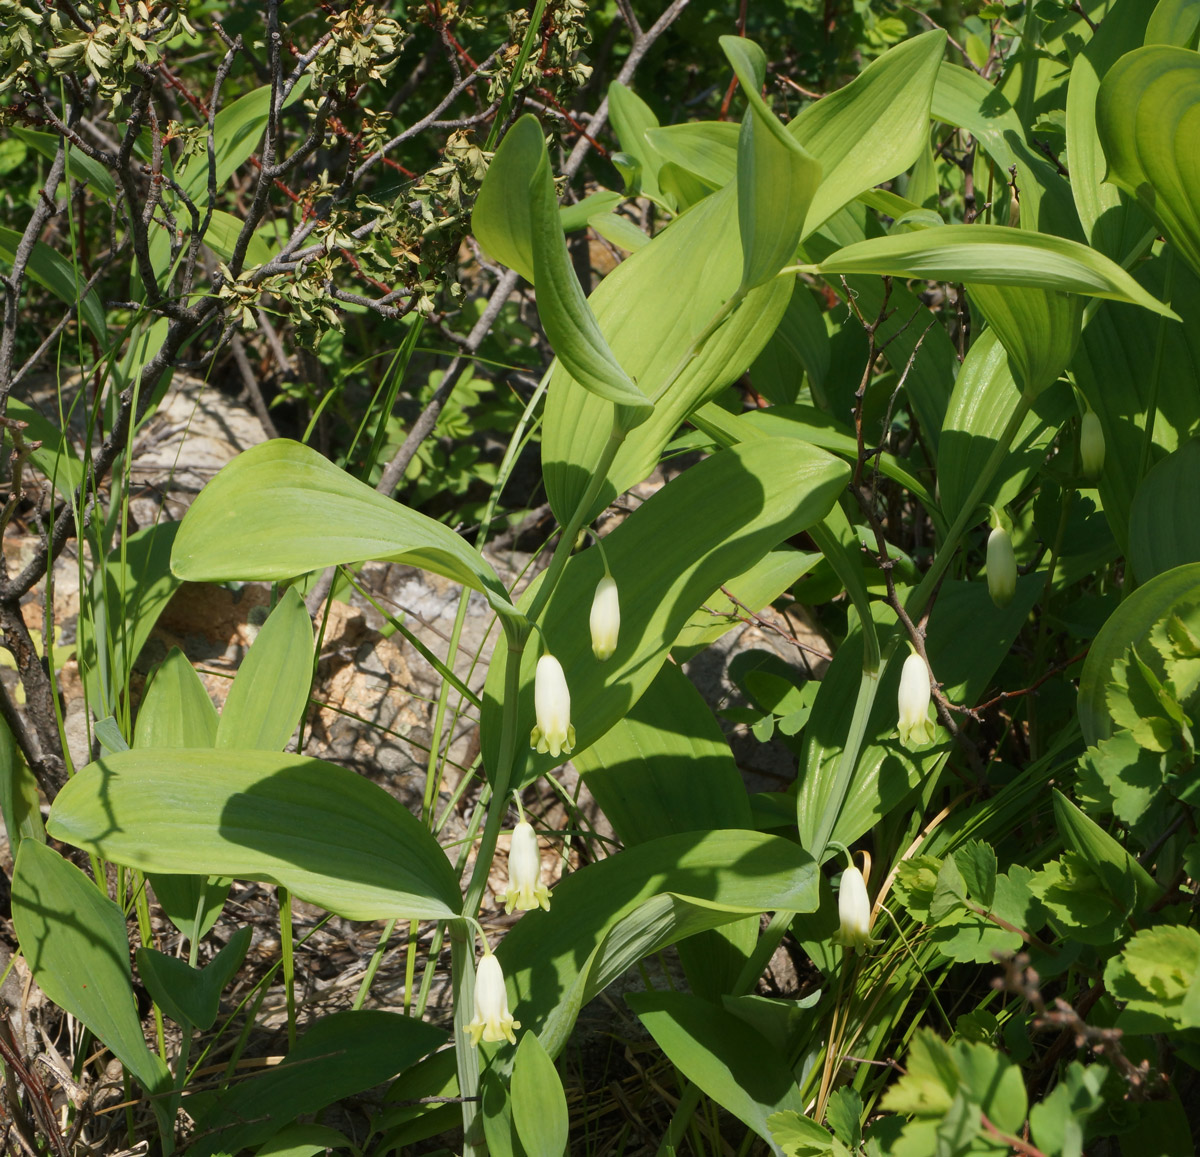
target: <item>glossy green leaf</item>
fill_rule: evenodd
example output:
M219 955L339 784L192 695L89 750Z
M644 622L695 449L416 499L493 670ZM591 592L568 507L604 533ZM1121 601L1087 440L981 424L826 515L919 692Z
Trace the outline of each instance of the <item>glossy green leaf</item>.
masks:
M1136 197L1140 205L1150 213L1195 272L1200 273L1200 159L1193 144L1200 127L1200 54L1192 50L1153 44L1126 54L1108 71L1100 86L1096 108L1096 127L1108 161L1108 179Z
M295 731L307 706L312 674L314 638L312 624L298 589L292 586L265 621L244 659L230 688L215 735L215 747L281 751Z
M1181 565L1200 562L1200 525L1195 516L1194 502L1200 493L1200 439L1192 439L1157 464L1149 471L1136 492L1130 513L1129 534L1129 558L1138 581L1143 583L1159 574Z
M204 488L185 516L171 558L175 575L188 581L267 580L289 579L325 567L374 559L406 563L442 575L485 594L490 604L502 615L515 615L504 586L481 556L448 527L391 500L346 473L317 452L292 440L278 439L263 443L239 455Z
M139 748L171 748L212 746L216 737L218 722L217 712L200 677L180 649L173 647L164 661L154 671L142 699L135 725L133 746Z
M1196 33L1200 23L1200 6L1193 0L1158 0L1146 26L1145 43L1171 45L1183 48L1194 47Z
M1156 575L1124 600L1107 620L1093 641L1080 676L1077 710L1084 738L1089 747L1113 735L1114 727L1107 706L1106 692L1114 667L1131 645L1137 647L1144 643L1154 625L1182 603L1193 603L1200 599L1200 563L1190 563Z
M489 166L472 211L472 231L484 250L501 263L515 270L531 284L535 279L533 253L533 214L530 198L529 182L545 149L542 131L535 118L526 116L520 118L504 136Z
M559 207L559 218L562 229L566 233L583 229L592 217L603 215L614 215L616 210L625 199L622 194L604 189L587 195L583 200L573 204L565 204Z
M747 569L780 543L826 515L849 476L849 467L821 451L789 439L767 439L723 452L692 467L653 496L605 540L605 553L621 594L622 617L620 642L614 656L603 665L593 661L587 615L603 569L598 551L586 551L569 561L540 621L548 647L568 672L578 753L583 751L623 716L651 682L674 641L702 602L725 580ZM480 739L486 768L495 768L499 750L505 642L499 641L485 687ZM532 645L524 651L517 721L523 738L533 726L533 676L539 653ZM513 769L514 784L525 783L563 760L535 753L520 741ZM683 523L693 528L685 539L673 533Z
M1187 442L1200 427L1200 393L1194 384L1200 379L1200 281L1170 249L1142 263L1136 274L1150 291L1165 297L1168 283L1172 306L1184 320L1182 325L1156 321L1149 325L1144 311L1116 303L1104 303L1084 330L1072 367L1076 382L1100 420L1106 447L1104 470L1097 483L1105 513L1121 551L1128 554L1128 521L1134 496L1146 468ZM1152 414L1152 430L1148 439L1146 427Z
M598 234L606 240L630 253L635 252L650 243L651 238L629 219L615 213L605 212L590 217L587 222Z
M82 769L56 797L47 830L56 838L146 872L192 873L269 881L285 886L296 896L350 919L442 919L456 914L461 904L456 876L441 848L423 825L400 802L368 780L344 768L302 756L261 751L179 749L131 751L97 761Z
M810 104L787 126L789 131L820 164L823 174L806 216L803 234L810 235L858 194L895 177L914 165L926 143L931 104L945 42L945 32L936 29L909 39L889 49L846 86Z
M655 404L654 413L624 440L590 518L623 491L648 476L657 465L662 451L691 412L743 373L776 328L792 292L792 278L779 278L751 292L692 359L695 340L739 287L743 259L737 228L737 193L732 185L708 197L675 221L605 278L589 299L591 307L615 359ZM582 497L612 428L610 404L576 384L561 361L554 369L547 397L542 446L543 473L551 505L560 521L568 520Z
M332 1151L344 1149L359 1157L360 1151L345 1135L328 1126L313 1124L295 1124L282 1129L257 1150L255 1157L318 1157Z
M1023 286L1129 302L1171 318L1176 316L1112 261L1084 245L1052 235L986 225L949 225L936 229L870 239L842 249L821 262L818 270L827 276L860 273L1001 286Z
M26 268L27 274L32 280L50 291L68 306L79 304L79 315L103 347L107 341L107 329L103 304L94 289L81 299L79 295L85 281L70 262L44 242L36 240ZM0 226L0 260L12 265L23 235L16 230Z
M794 256L809 207L821 178L822 167L783 126L759 95L765 73L765 57L757 44L742 37L723 36L720 43L737 74L749 104L741 126L738 144L737 177L739 231L744 259L739 292L745 292L772 279Z
M232 259L236 243L244 224L239 218L220 210L214 210L204 237L204 243L225 262ZM249 269L255 266L265 264L271 260L274 250L261 233L254 233L247 247L244 262L245 268Z
M528 1157L561 1157L566 1152L569 1132L568 1108L562 1084L553 1062L533 1032L525 1031L517 1048L511 1080L512 1115L515 1128Z
M993 331L985 331L973 344L961 368L950 399L939 440L938 482L943 513L949 522L956 518L991 454L1021 402L1021 391L1014 379L1007 352ZM1009 502L1043 462L1049 441L1054 437L1058 425L1069 416L1074 404L1067 389L1045 392L1020 425L1009 452L981 499L981 505Z
M1105 180L1107 165L1096 124L1096 100L1102 78L1128 49L1140 43L1150 14L1149 5L1123 3L1112 7L1091 39L1072 60L1066 106L1066 128L1067 166L1071 174L1070 189L1087 238L1094 247L1120 264L1143 243L1150 221L1132 199Z
M526 1157L521 1143L516 1134L513 1118L513 1107L507 1084L498 1067L488 1058L480 1074L480 1114L489 1157ZM437 1061L436 1057L434 1061L424 1067L433 1072ZM456 1091L458 1087L455 1083L450 1092Z
M146 1047L133 991L125 917L122 909L107 898L78 868L44 845L29 839L23 841L16 861L12 885L12 914L18 941L35 979L47 997L90 1029L150 1093L164 1092L171 1079L161 1059Z
M818 904L818 873L811 858L791 841L746 830L683 833L648 841L566 877L554 890L550 911L527 912L496 948L508 981L511 1008L524 1027L536 1031L549 1054L556 1055L566 1043L580 1008L643 956L699 932L766 910L813 911Z
M231 887L231 879L201 875L155 872L149 872L147 876L160 907L179 931L190 940L195 932L197 939L203 938L215 925L222 912ZM197 912L200 917L198 929L196 923Z
M626 423L631 426L644 419L652 408L650 401L626 373L612 353L587 302L568 253L558 217L557 196L544 142L536 168L530 178L528 193L531 209L531 238L539 317L556 355L575 380L588 391L629 411L636 418Z
M647 140L661 157L687 171L715 189L723 187L736 177L739 127L736 123L709 121L697 121L648 129L646 134Z
M710 1097L727 1109L770 1144L774 1153L782 1153L773 1136L767 1118L783 1110L804 1114L805 1104L786 1059L758 1032L733 1014L686 993L654 992L628 993L627 1002L674 1065Z
M226 1088L196 1120L196 1140L188 1150L189 1157L213 1157L217 1154L232 1154L266 1141L302 1114L319 1111L328 1105L381 1084L443 1043L447 1034L433 1025L399 1014L375 1010L337 1011L317 1019L278 1066Z
M661 196L657 175L663 159L647 136L647 131L657 129L659 121L647 104L624 84L614 80L608 88L609 116L623 151L636 159L640 167L640 189L649 198L656 199Z
M577 767L621 842L628 846L660 836L689 831L752 827L749 801L738 768L717 721L693 684L679 668L666 664L627 715L592 746L574 759Z
M138 973L152 997L165 1013L179 1025L205 1031L213 1026L219 1013L221 995L244 961L254 929L247 925L238 929L204 968L193 967L181 958L166 955L148 947L140 947L136 953Z
M1083 298L1078 295L1025 287L988 285L973 283L967 285L968 299L980 310L1006 350L1017 380L1026 396L1036 397L1052 385L1066 369L1074 353L1080 336L1083 313Z
M79 655L93 710L114 714L117 702L137 658L170 599L182 583L170 570L171 553L182 523L165 521L138 531L109 553L103 568L92 577L89 613L79 615Z

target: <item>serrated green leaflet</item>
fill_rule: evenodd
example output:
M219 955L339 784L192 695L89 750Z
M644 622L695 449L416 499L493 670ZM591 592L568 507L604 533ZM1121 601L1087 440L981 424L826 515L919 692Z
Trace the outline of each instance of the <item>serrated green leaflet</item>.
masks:
M455 916L461 903L457 880L442 849L423 825L389 793L345 768L297 755L258 751L177 749L124 752L84 767L57 796L48 826L55 838L146 872L193 873L269 881L283 885L299 897L350 919L370 920L388 918L437 919Z

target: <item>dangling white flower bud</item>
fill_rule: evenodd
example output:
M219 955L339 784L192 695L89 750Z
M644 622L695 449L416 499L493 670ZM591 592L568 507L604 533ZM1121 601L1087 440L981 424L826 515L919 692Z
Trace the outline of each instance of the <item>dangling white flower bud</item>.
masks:
M620 611L617 585L612 577L606 574L597 585L590 613L590 628L592 648L597 659L602 662L610 658L617 648L620 623Z
M512 833L508 861L509 880L504 895L506 913L511 913L515 909L525 911L540 907L549 911L550 904L549 891L540 881L541 858L537 837L532 826L523 820L517 824Z
M931 688L929 672L924 660L914 652L906 659L902 669L898 695L898 725L901 742L907 747L931 743L934 738L934 725L927 715L931 699Z
M848 948L859 948L878 943L870 935L871 907L863 875L857 867L851 866L843 872L839 885L838 902L840 926L832 938L833 943Z
M989 535L986 552L988 589L993 603L1000 608L1008 606L1015 594L1017 579L1017 564L1010 537L1002 526L997 526Z
M561 664L551 654L545 654L539 660L536 667L534 692L536 724L531 733L531 745L540 753L548 753L556 758L562 753L570 754L575 744L575 731L570 722L570 694Z
M1099 419L1093 410L1088 409L1081 420L1080 429L1080 456L1082 472L1088 480L1095 480L1102 474L1105 458L1105 442L1102 427Z
M465 1027L473 1046L477 1046L480 1041L497 1042L507 1039L511 1044L516 1044L515 1030L521 1026L509 1011L505 981L499 960L489 951L478 961L474 989L474 1018Z

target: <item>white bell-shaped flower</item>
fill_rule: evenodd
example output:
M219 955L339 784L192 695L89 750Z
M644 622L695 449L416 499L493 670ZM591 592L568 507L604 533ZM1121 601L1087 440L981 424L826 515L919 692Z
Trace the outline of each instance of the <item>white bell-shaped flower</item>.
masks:
M857 867L851 866L844 871L841 877L838 894L839 928L832 938L833 942L843 947L855 949L878 943L870 936L871 916L871 907L863 875Z
M465 1027L473 1045L477 1046L481 1040L492 1043L507 1039L511 1044L516 1044L515 1030L521 1026L509 1011L505 981L499 960L489 951L478 961L474 989L474 1018Z
M508 861L509 884L503 893L506 913L511 913L515 909L525 911L540 907L549 911L550 899L548 888L540 882L541 857L537 837L532 826L523 820L517 824L512 833Z
M1010 537L1002 526L998 526L990 532L987 544L986 556L987 564L987 578L989 593L995 605L1001 608L1008 606L1015 594L1017 579L1017 564Z
M934 726L928 712L931 701L931 687L929 671L924 660L914 652L906 660L902 669L898 695L898 726L901 742L907 747L928 744L934 740Z
M597 585L590 613L590 628L592 648L597 660L604 662L612 656L617 647L620 623L620 612L618 590L614 579L606 574Z
M570 694L561 664L551 654L545 654L539 660L536 667L534 693L536 724L531 733L531 745L540 753L548 753L555 757L572 752L575 744L575 731L570 722Z
M1093 410L1088 409L1081 421L1079 446L1081 466L1084 476L1090 480L1095 480L1102 474L1105 458L1105 441L1102 427L1099 419Z

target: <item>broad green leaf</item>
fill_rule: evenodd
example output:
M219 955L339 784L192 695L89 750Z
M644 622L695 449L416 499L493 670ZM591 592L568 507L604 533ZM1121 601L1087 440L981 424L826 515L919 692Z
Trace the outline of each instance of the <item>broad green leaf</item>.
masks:
M998 864L996 853L992 845L980 840L971 840L955 851L954 856L969 896L980 905L990 909L995 893Z
M974 282L981 285L1022 286L1098 297L1141 305L1153 312L1178 320L1176 316L1112 261L1081 243L1048 234L984 225L947 225L940 228L870 239L837 251L818 265L824 275L864 273L953 282Z
M594 662L587 619L596 586L603 572L599 551L586 551L569 561L539 623L549 648L569 674L577 752L582 752L622 717L651 682L670 648L695 611L725 580L746 570L780 543L826 515L849 476L849 467L821 451L789 439L768 439L727 450L692 467L653 496L605 540L605 552L620 593L622 609L621 638L616 653L606 664ZM486 768L495 769L499 752L506 643L499 641L485 687L480 739ZM538 648L528 646L523 658L517 726L524 737L533 726L533 678ZM526 783L563 760L535 753L520 740L513 770L513 785ZM693 529L685 538L674 532L685 523ZM535 587L522 596L527 602Z
M1065 370L1073 355L1080 337L1084 301L1079 295L1035 288L970 283L966 286L969 300L980 310L1006 350L1017 380L1027 397L1036 397L1053 384Z
M715 718L698 691L678 667L666 664L624 718L573 761L622 843L628 846L661 836L690 831L753 827L749 800L733 755Z
M255 151L268 122L272 90L270 85L264 85L246 94L217 112L214 124L216 186L218 192L225 188L233 174ZM208 152L202 151L190 158L177 173L176 178L184 193L198 206L208 203ZM282 106L286 109L305 94L309 86L309 77L305 74L292 89Z
M1145 44L1149 45L1158 44L1171 45L1182 48L1193 47L1197 29L1200 25L1200 6L1193 0L1158 0L1146 26Z
M504 136L489 166L472 211L472 231L484 250L501 263L515 270L530 283L534 283L533 241L533 221L529 183L545 147L541 129L534 117L524 116L519 119Z
M652 403L624 371L612 353L589 306L569 256L558 216L557 197L544 142L536 168L529 178L528 195L531 207L531 238L538 313L553 350L574 380L592 393L628 411L627 429L646 418Z
M116 196L116 185L112 176L104 165L67 143L67 172L72 179L84 184L89 184L98 196L105 201L112 202ZM53 161L64 142L60 135L10 126L5 130L49 160Z
M1172 306L1184 320L1182 326L1155 319L1151 324L1143 310L1117 303L1103 303L1086 327L1071 367L1077 383L1100 420L1106 447L1104 471L1097 484L1106 517L1122 552L1128 554L1128 522L1132 501L1147 467L1187 442L1200 427L1200 394L1195 384L1200 378L1200 280L1169 248L1138 266L1137 276L1150 292L1165 297L1169 291ZM1148 439L1146 431L1147 421L1154 422Z
M932 668L953 702L974 703L983 692L1023 626L1044 585L1035 575L1019 581L1015 600L1003 609L994 607L983 583L948 581L943 584L930 615L926 642ZM941 768L949 747L941 742L916 755L904 749L896 738L898 678L904 657L902 653L885 668L866 731L868 738L832 839L849 845L902 803L914 786ZM862 672L861 636L856 630L839 649L822 680L805 733L801 761L802 775L797 801L801 843L806 847L814 843L821 816L829 801L845 738L845 721L851 717ZM878 616L889 625L895 619L886 608Z
M1163 1031L1200 1027L1200 987L1196 984L1200 970L1200 931L1180 925L1166 925L1139 931L1129 940L1121 954L1109 961L1105 971L1105 981L1110 991L1124 1006L1118 1024L1127 1031Z
M516 1133L513 1118L513 1107L506 1081L499 1071L499 1067L481 1058L481 1062L486 1063L480 1074L480 1114L489 1157L526 1157ZM425 1066L432 1070L434 1065ZM452 1087L457 1091L457 1083Z
M606 189L602 189L588 195L581 201L574 204L565 204L559 207L559 218L562 229L566 233L583 229L593 216L614 215L616 210L625 199L623 195Z
M606 240L630 253L635 252L650 243L651 238L630 220L615 213L605 212L596 214L589 218L587 223L602 237Z
M70 262L44 242L36 240L26 268L28 276L35 282L53 293L68 306L79 304L79 315L103 347L107 342L107 329L103 304L94 289L80 300L80 294L84 281ZM0 226L0 260L12 265L23 235L19 231Z
M1070 187L1078 214L1090 244L1119 263L1141 246L1150 223L1142 210L1126 195L1105 180L1106 162L1096 126L1096 100L1101 80L1121 55L1141 42L1150 12L1148 4L1114 4L1091 39L1072 60L1066 106L1066 130L1067 166L1071 175Z
M785 1110L771 1115L766 1119L774 1145L787 1157L825 1157L833 1152L833 1138L829 1131L811 1119L794 1110Z
M1063 1157L1082 1157L1085 1122L1089 1116L1105 1106L1101 1090L1109 1074L1107 1065L1095 1064L1085 1067L1077 1061L1072 1061L1060 1078L1059 1083L1046 1098L1030 1107L1029 1122L1035 1144L1046 1152L1061 1153Z
M317 452L294 441L279 439L263 443L239 455L204 488L184 517L171 558L175 575L188 581L267 580L289 579L325 567L374 559L406 563L442 575L481 592L501 615L515 615L504 586L481 556L448 527L391 500L346 473Z
M230 748L281 751L295 731L307 706L312 674L314 638L311 620L297 587L291 587L268 617L247 653L229 690L216 732L214 745L219 748Z
M216 710L200 677L181 650L173 646L166 659L153 672L139 708L135 726L133 746L139 748L172 748L213 746L217 732L218 718Z
M217 1154L233 1154L266 1141L298 1117L379 1085L439 1046L447 1034L433 1025L395 1013L373 1010L338 1011L317 1019L278 1066L243 1080L223 1091L196 1120L196 1140L188 1150L189 1157L213 1157Z
M289 888L296 896L350 919L443 919L455 915L461 904L457 879L442 849L418 819L384 790L349 770L302 756L262 751L184 749L131 751L97 761L82 769L56 797L47 830L56 838L145 872L192 873L269 881Z
M1129 531L1129 559L1138 581L1144 583L1167 570L1189 563L1200 563L1200 525L1197 521L1193 504L1200 491L1200 439L1192 439L1158 463L1149 471L1136 492L1130 512Z
M171 570L171 553L182 523L164 522L139 530L110 552L102 568L93 575L88 610L79 618L79 650L81 665L93 709L112 715L136 660L163 610L181 584Z
M835 1091L829 1098L826 1116L835 1134L852 1152L858 1148L862 1139L861 1125L864 1109L862 1099L858 1092L851 1086L846 1085Z
M574 762L621 842L628 846L666 835L691 831L754 828L749 800L738 769L719 726L699 692L678 667L667 663L628 714ZM700 936L678 947L693 991L714 998L734 983L757 937L757 921L743 921Z
M781 277L751 292L692 358L696 340L739 287L743 260L737 228L737 191L732 185L706 198L675 221L605 278L590 298L590 305L615 359L655 404L654 413L625 439L589 518L656 468L663 449L689 414L744 372L775 329L791 295L794 279ZM611 425L611 405L574 382L561 360L554 369L548 393L542 444L542 462L548 497L559 521L567 522L581 499L607 441Z
M738 144L737 177L739 230L743 254L743 266L739 292L747 291L772 279L794 256L808 210L821 177L822 167L784 128L759 95L765 72L765 57L755 43L739 37L723 36L720 43L738 76L749 105L741 126Z
M948 522L957 517L991 454L1021 402L1021 391L1014 379L1007 352L994 331L986 331L976 339L962 365L947 408L939 440L938 483L943 513ZM1041 466L1049 443L1075 406L1068 389L1043 392L1020 425L1008 453L982 497L981 504L1005 504L1015 496Z
M677 663L686 661L739 625L749 607L755 614L781 596L821 560L819 552L802 552L786 546L775 549L740 574L730 578L703 603L677 637L670 651Z
M1083 858L1102 881L1106 890L1118 904L1126 917L1136 915L1162 895L1162 889L1134 857L1114 838L1102 829L1055 788L1053 792L1054 815L1060 832L1066 845Z
M1200 563L1189 563L1164 572L1152 578L1121 603L1105 623L1093 641L1080 676L1077 709L1085 742L1090 746L1110 737L1114 729L1106 701L1106 690L1115 667L1131 645L1140 649L1156 624L1182 603L1194 603L1200 596Z
M221 995L243 962L253 933L252 926L240 927L204 968L193 967L181 958L169 956L148 947L138 948L136 958L139 975L155 1002L179 1025L206 1031L213 1026L219 1013Z
M935 29L909 39L888 50L845 87L810 104L788 126L788 130L821 165L823 176L809 207L803 234L809 235L861 192L892 179L912 166L926 145L931 104L945 43L945 32Z
M813 911L818 905L818 874L811 858L791 841L750 831L727 830L685 833L648 841L566 877L555 889L549 912L528 912L496 948L509 984L510 1006L524 1028L535 1030L550 1055L557 1055L567 1041L580 1008L645 955L699 932L766 910Z
M657 130L659 123L657 117L645 102L619 81L613 81L608 88L609 116L623 151L636 159L640 167L640 190L653 201L661 196L657 175L663 159L647 136L648 130Z
M526 1030L517 1048L511 1080L512 1117L516 1131L528 1157L561 1157L566 1152L569 1130L568 1108L562 1084L553 1062L533 1032Z
M1153 44L1126 54L1109 70L1101 83L1096 108L1096 127L1108 161L1108 179L1136 197L1140 205L1151 214L1194 271L1200 274L1200 158L1192 144L1200 128L1200 54L1192 50Z
M714 189L721 188L734 179L737 169L739 126L730 122L698 121L648 129L646 134L647 140L661 157L694 175Z
M214 210L207 230L204 235L204 243L225 262L231 260L236 244L244 223L235 216L220 210ZM247 269L269 262L273 255L273 248L261 233L254 233L247 247L244 264Z
M221 914L231 888L231 879L201 875L150 872L147 877L162 910L181 933L190 940L195 932L198 939L203 938L215 925ZM200 915L198 930L195 923L198 911Z
M89 1028L150 1093L166 1092L171 1080L163 1061L146 1046L134 996L124 913L72 864L44 845L28 838L22 842L15 866L12 885L13 922L20 946L37 983L49 999Z
M803 1115L805 1106L788 1063L759 1033L733 1014L685 993L653 992L629 993L625 999L674 1065L690 1080L770 1144L774 1153L783 1153L772 1134L768 1119L774 1114L788 1110Z
M665 197L673 197L677 203L680 215L707 197L715 190L715 186L695 175L689 170L671 161L663 163L659 171L659 180Z
M971 69L944 61L939 68L931 106L931 116L937 120L968 130L976 139L994 166L991 171L998 186L1008 182L1010 169L1016 165L1019 192L1021 227L1083 239L1069 185L1042 156L1028 144L1023 123L1003 93ZM1009 223L1008 215L1001 212L998 217L1002 224Z
M359 1157L360 1151L346 1136L331 1127L314 1124L295 1124L282 1129L256 1151L255 1157L318 1157L330 1151L344 1149Z

